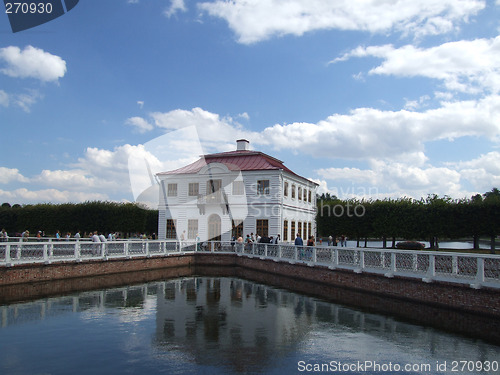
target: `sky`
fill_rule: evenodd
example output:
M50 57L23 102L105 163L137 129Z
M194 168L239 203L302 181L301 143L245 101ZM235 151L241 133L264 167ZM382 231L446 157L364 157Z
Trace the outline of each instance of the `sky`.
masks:
M249 139L251 148L276 157L296 173L319 183L318 193L328 192L342 198L376 199L409 197L417 199L432 194L460 199L500 187L500 0L211 0L80 0L77 6L63 16L31 29L13 33L6 14L0 14L0 202L15 204L103 201L134 202L138 197L136 181L148 181L148 173L166 172L194 161L202 154L234 150L238 139ZM133 160L147 161L148 172L132 172ZM163 145L163 152L155 152L157 145Z

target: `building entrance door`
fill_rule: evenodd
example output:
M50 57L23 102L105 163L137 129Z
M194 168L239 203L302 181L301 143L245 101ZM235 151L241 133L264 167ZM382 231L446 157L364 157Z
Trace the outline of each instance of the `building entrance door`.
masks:
M221 220L220 216L216 214L212 214L208 219L208 237L210 241L220 241L221 239Z

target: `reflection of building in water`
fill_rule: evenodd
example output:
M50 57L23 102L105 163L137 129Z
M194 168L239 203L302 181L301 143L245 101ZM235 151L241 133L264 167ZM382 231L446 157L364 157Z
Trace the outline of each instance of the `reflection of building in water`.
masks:
M287 352L304 339L314 319L311 315L314 310L312 299L238 279L222 278L191 278L164 283L164 291L159 290L157 306L157 344L170 351L176 348L191 354L196 361L207 365L225 363L236 369L249 368L265 362L272 356L281 355Z

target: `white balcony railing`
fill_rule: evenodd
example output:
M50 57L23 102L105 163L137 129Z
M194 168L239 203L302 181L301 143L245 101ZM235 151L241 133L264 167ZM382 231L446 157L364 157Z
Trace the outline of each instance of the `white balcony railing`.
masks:
M487 287L500 288L500 255L492 255L385 249L366 249L342 247L318 247L296 246L288 244L243 244L219 241L212 242L143 240L114 241L99 243L84 240L76 241L56 241L0 242L0 267L9 267L23 264L38 263L50 263L74 261L78 262L95 259L107 260L125 258L163 256L198 252L211 253L234 253L241 256L293 263L300 263L312 266L320 266L336 269L352 270L357 273L363 272L380 274L389 278L400 276L420 279L424 282L443 281L455 283L468 284L474 288Z

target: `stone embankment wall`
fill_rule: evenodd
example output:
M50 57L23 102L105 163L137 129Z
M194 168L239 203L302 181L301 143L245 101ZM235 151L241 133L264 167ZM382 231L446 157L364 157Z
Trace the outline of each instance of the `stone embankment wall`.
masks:
M200 269L211 269L219 276L237 276L236 269L255 271L263 275L273 275L290 278L289 285L294 285L300 290L301 282L313 283L318 288L309 288L308 292L314 294L315 290L324 287L333 287L343 291L349 291L374 296L386 297L426 304L430 306L444 307L495 318L500 318L500 291L485 288L477 290L464 285L437 282L425 283L418 279L397 277L387 278L382 275L364 273L360 274L345 270L333 270L319 266L312 267L305 264L293 264L229 254L190 254L162 257L140 258L45 264L22 265L0 268L0 303L6 303L22 290L26 293L25 298L43 289L43 284L56 280L66 280L61 288L60 293L96 288L99 280L113 280L114 285L130 283L163 278L197 275Z

